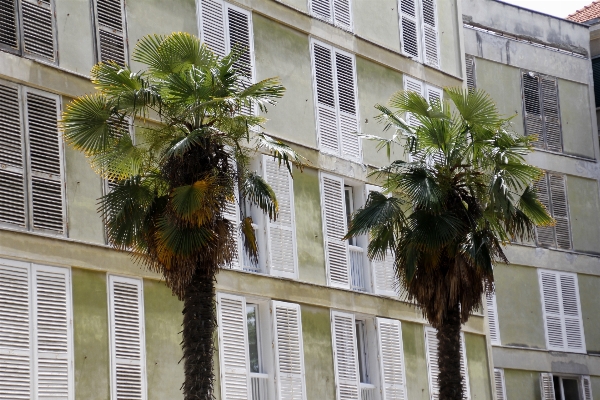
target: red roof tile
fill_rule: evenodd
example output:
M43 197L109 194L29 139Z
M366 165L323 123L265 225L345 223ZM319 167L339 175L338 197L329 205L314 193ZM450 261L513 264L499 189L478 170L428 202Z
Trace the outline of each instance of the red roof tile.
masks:
M596 18L600 18L600 0L595 0L590 4L572 14L567 17L567 19L577 22L583 22L591 20Z

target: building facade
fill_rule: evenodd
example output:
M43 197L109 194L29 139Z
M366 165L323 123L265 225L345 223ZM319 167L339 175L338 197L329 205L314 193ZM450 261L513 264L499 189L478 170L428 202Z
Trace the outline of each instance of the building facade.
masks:
M443 97L443 87L474 86L488 91L505 115L514 115L513 126L518 133L538 135L537 150L528 159L548 172L537 185L558 224L537 232L536 243L520 243L506 248L512 265L496 267L497 295L463 327L461 360L467 399L591 399L600 395L600 323L599 306L600 246L599 154L587 27L489 0L180 0L168 3L155 0L12 0L0 7L0 399L181 399L180 331L182 306L156 275L136 265L128 254L108 248L96 203L108 186L90 168L85 157L64 144L57 124L63 109L74 98L94 91L88 72L97 61L130 62L134 71L142 67L130 58L136 41L145 35L185 31L199 36L221 55L237 44L249 49L243 64L254 81L279 75L288 92L269 112L265 132L288 143L311 162L291 179L267 157L257 153L252 166L273 186L281 206L277 223L255 217L261 257L253 264L241 252L234 269L219 272L217 285L218 351L215 356L216 398L264 400L289 399L385 400L437 398L437 344L434 332L416 308L397 299L390 261L370 262L366 256L367 238L341 241L349 217L377 187L367 174L387 161L371 142L358 140L353 132L388 136L376 122L376 103L384 103L398 89L415 90L430 99ZM404 157L402 149L396 149L394 157Z

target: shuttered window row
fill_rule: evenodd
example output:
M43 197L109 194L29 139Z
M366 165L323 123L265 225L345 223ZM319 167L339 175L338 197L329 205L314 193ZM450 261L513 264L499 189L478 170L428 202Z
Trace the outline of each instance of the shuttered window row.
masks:
M6 82L0 81L0 147L0 225L25 229L37 232L42 232L62 235L66 232L62 152L62 138L57 125L60 109L60 100L58 96Z
M554 375L550 373L540 373L540 386L541 400L568 400L575 397L573 397L575 389L579 395L578 399L585 400L593 400L592 391L592 386L590 376L584 375L578 377L572 376L564 376Z
M562 131L559 102L558 83L557 78L529 71L522 71L522 93L525 131L526 135L535 135L537 139L532 144L538 148L558 152L563 152Z
M4 0L0 6L0 49L21 55L40 59L54 63L57 61L56 30L55 14L54 10L55 4L54 0Z
M358 135L358 108L355 57L351 54L342 51L322 42L311 40L311 55L313 67L313 79L316 107L319 151L355 161L361 162L362 158L361 144Z
M70 271L66 269L14 261L0 260L0 337L0 399L12 400L38 398L50 398L58 400L69 400L73 398L73 368L71 294Z
M123 0L94 0L96 28L97 56L99 62L113 61L121 65L128 63L127 46L127 36L125 20L125 9Z
M539 180L534 183L534 187L537 193L538 198L545 207L556 222L554 226L540 227L536 227L536 241L538 246L545 247L563 249L567 250L572 249L572 241L567 192L566 187L566 175L548 172Z
M579 294L577 275L572 273L543 270L538 270L542 302L547 346L548 350L585 353L585 342Z
M348 31L353 31L353 22L351 6L351 0L309 0L311 15Z
M439 29L438 24L436 0L399 0L399 18L401 49L404 54L433 67L440 68Z

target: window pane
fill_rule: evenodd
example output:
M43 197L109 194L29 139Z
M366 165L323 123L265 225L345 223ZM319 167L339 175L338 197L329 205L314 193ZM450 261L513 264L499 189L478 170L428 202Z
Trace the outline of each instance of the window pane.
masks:
M247 320L248 342L248 350L249 356L250 372L256 373L260 372L260 366L259 347L258 332L257 321L258 323L257 312L257 305L247 305Z
M562 382L563 384L564 400L580 400L578 382L576 379L564 379L563 377Z
M354 211L353 202L353 191L352 187L346 185L344 189L345 199L346 216L347 222L347 227L351 226L350 225L351 218ZM352 245L356 245L356 239L354 238L350 238L349 240L349 244Z
M556 376L553 376L553 382L554 386L555 398L557 400L564 400L562 396L561 385L561 381L560 377Z
M356 321L356 338L358 357L359 371L360 383L369 383L369 379L368 375L366 351L364 321Z

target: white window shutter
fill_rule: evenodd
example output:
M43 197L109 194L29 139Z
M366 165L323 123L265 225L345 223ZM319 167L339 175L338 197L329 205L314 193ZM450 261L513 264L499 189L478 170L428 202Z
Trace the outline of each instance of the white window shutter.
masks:
M538 181L534 182L533 186L536 191L538 199L551 215L552 211L550 203L550 191L549 191L547 174L544 174ZM546 247L555 247L555 229L551 226L536 226L536 241L539 246Z
M0 119L2 123L0 130L0 224L9 224L24 228L26 227L25 165L23 136L21 126L20 90L18 86L8 83L1 83L0 88Z
M353 314L344 313L331 310L332 333L336 384L337 400L360 400L360 389L358 369L358 362L356 345L355 324L355 318Z
M214 52L220 56L225 56L227 51L225 25L224 24L224 8L222 0L199 0L200 12L200 29L202 41L208 45Z
M244 259L244 250L242 246L239 227L240 222L239 195L238 183L236 179L234 182L234 197L231 201L226 203L223 212L223 217L229 221L234 228L234 232L237 250L237 257L231 262L231 269L235 269L237 270L242 269L242 263L239 261ZM235 163L231 162L229 167L235 170L236 168Z
M581 379L582 388L583 400L593 400L591 384L591 380L589 376L582 376Z
M562 152L562 138L558 91L557 79L549 76L541 76L541 91L543 114L544 125L546 144L546 148L551 151Z
M460 360L461 374L463 378L463 398L467 400L471 398L470 395L470 387L468 369L466 347L466 343L463 331L460 336L461 339L461 358Z
M438 342L435 329L431 327L425 327L425 337L426 355L428 372L430 395L431 400L437 400L439 397L439 385L438 378L439 374L438 357ZM464 333L461 332L461 358L460 362L461 370L461 374L463 378L463 391L464 399L470 399L470 388L467 363L466 358L466 351Z
M272 309L274 328L274 344L276 367L277 397L280 400L305 400L306 398L304 361L301 316L301 310L299 304L286 303L278 301L272 301Z
M252 15L249 11L225 3L228 32L227 33L228 42L227 51L229 52L236 47L244 52L235 65L235 67L245 75L248 79L248 83L254 82L254 54L253 43L252 20Z
M31 311L30 300L30 285L29 264L15 261L0 260L0 322L0 363L4 372L0 377L0 395L7 399L29 399L33 397L31 389L32 380L31 353L33 346L30 330Z
M351 31L353 30L352 14L351 7L351 0L330 0L333 2L334 16L334 24L339 27L346 30Z
M111 372L111 383L112 399L117 400L125 399L140 400L146 399L146 378L143 291L143 283L141 279L128 278L109 275L109 285Z
M333 22L333 18L332 1L334 0L310 0L309 2L311 13L314 17L318 18L331 23Z
M501 345L500 334L498 316L496 298L496 293L492 293L486 296L486 303L488 323L489 330L490 336L490 340L492 344Z
M327 273L329 285L344 288L350 288L349 260L348 245L347 241L342 239L346 233L346 217L345 208L344 185L343 179L335 176L324 174L320 174L321 203L323 219L323 225L326 259Z
M405 369L403 351L403 346L401 325L400 321L381 318L376 318L378 336L379 354L380 370L381 378L382 400L407 400Z
M565 346L564 336L562 324L562 317L560 293L560 285L557 272L551 271L545 271L539 270L539 275L546 332L547 346L549 350L563 350Z
M540 378L541 400L555 400L555 394L552 374L548 373L540 373Z
M565 177L560 174L549 173L548 176L551 201L552 216L556 220L556 224L553 228L556 236L556 247L562 249L572 249L568 206Z
M283 164L280 166L278 162L271 156L263 155L262 162L264 178L274 191L279 205L279 212L277 220L273 221L267 221L267 244L269 264L269 268L272 275L295 279L298 275L296 242L295 223L295 215L293 185L293 180L290 174Z
M415 92L424 97L426 96L425 89L425 85L420 81L416 79L410 77L404 74L404 91L410 91ZM407 124L411 126L416 127L420 126L420 122L414 117L409 113L407 113L406 120Z
M250 387L246 313L246 303L244 297L226 294L218 292L217 297L218 325L219 349L219 358L221 373L221 383L222 399L248 400Z
M423 34L424 62L429 65L436 68L440 67L439 54L439 42L436 5L436 0L422 0L422 28Z
M21 27L23 47L23 54L46 59L52 62L56 62L56 51L54 7L54 0L42 0L38 1L32 0L21 0L21 8L22 22Z
M341 147L339 138L336 105L336 96L333 66L334 62L333 58L334 56L332 47L312 40L311 45L311 52L313 67L313 77L317 111L317 129L319 144L319 149L323 152L338 155Z
M561 293L561 303L564 322L565 339L566 349L570 351L585 352L585 345L583 325L580 304L577 275L568 273L560 273L559 277Z
M425 97L430 104L441 104L441 103L443 99L443 90L440 88L434 86L428 85L426 85L426 95Z
M64 198L63 167L62 154L63 150L62 141L62 136L58 129L58 121L60 117L60 100L57 96L27 88L24 91L26 101L25 114L26 129L29 148L28 156L30 161L29 170L29 184L31 196L31 205L32 227L34 231L41 231L59 234L64 234L66 229Z
M35 363L37 398L50 398L58 400L69 400L73 391L72 335L71 302L70 290L71 286L69 269L37 265L33 265L33 322L33 335L35 342Z
M341 141L342 150L341 155L345 158L360 161L361 156L360 141L358 134L358 116L357 93L355 67L355 59L353 55L335 50L335 71L337 88Z
M545 142L543 129L542 114L540 95L540 83L538 74L530 72L524 71L522 73L523 103L525 123L525 131L526 135L536 135L537 139L532 143L534 147L544 148L544 142Z
M418 5L417 0L399 0L399 11L400 27L401 47L403 53L414 58L419 58L420 51L418 28Z
M470 91L471 90L476 88L476 68L475 57L474 57L470 55L466 55L465 57L466 69L466 79L467 87Z
M0 23L0 48L12 50L18 50L19 46L19 38L17 29L18 27L17 21L18 19L17 0L8 0L0 3L0 13L3 17Z
M95 0L96 12L98 55L98 60L101 62L113 61L120 65L127 64L127 39L125 25L125 10L123 0Z
M495 368L494 371L494 386L496 394L496 400L507 400L506 394L504 374L504 370L502 369Z

